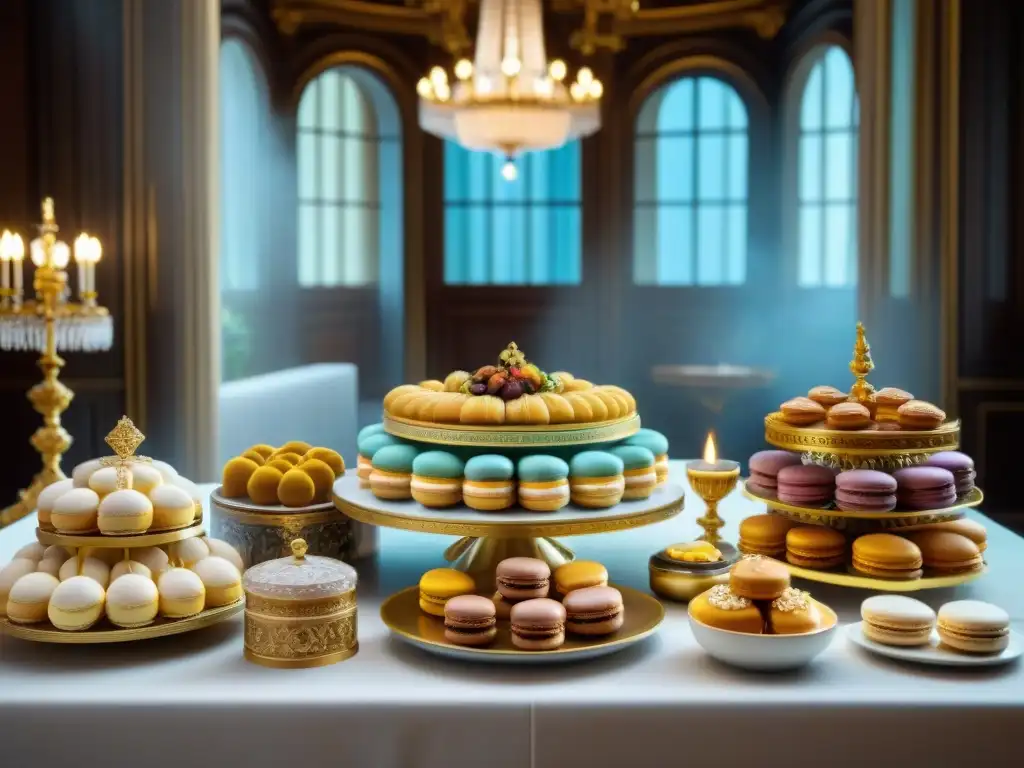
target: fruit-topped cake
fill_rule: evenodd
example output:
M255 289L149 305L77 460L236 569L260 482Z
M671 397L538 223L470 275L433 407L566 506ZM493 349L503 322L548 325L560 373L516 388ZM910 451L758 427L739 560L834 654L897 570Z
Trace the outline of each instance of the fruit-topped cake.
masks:
M633 416L636 412L636 401L626 390L613 386L598 386L563 371L548 373L531 363L513 341L499 356L497 364L480 367L474 372L460 370L452 372L443 381L429 380L416 385L402 385L390 391L384 400L384 411L393 417L415 421L446 424L493 425L540 425L607 422Z

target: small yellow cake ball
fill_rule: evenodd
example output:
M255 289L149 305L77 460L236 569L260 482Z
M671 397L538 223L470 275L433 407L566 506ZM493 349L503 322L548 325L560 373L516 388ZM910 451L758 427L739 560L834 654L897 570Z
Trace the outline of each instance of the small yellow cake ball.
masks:
M305 454L304 461L315 459L324 462L329 466L336 477L344 475L345 471L345 466L344 461L341 455L332 449L320 447L315 447Z
M126 574L109 586L106 595L106 614L111 623L117 626L128 628L146 626L156 618L159 607L159 595L157 587L151 579L141 575Z
M149 529L153 521L153 505L147 496L134 489L119 489L105 496L99 504L98 513L98 525L101 532L106 535L124 535L142 533Z
M240 554L232 545L225 541L212 538L206 538L205 541L209 549L211 556L215 556L223 558L227 560L235 566L240 572L244 572L245 568L244 563Z
M275 456L285 453L294 453L301 456L308 452L313 446L306 442L300 440L298 441L290 441L279 447L274 453Z
M91 533L97 531L97 516L100 499L98 493L88 488L76 488L67 492L58 498L54 504L51 514L51 523L58 532L70 534L78 534Z
M151 529L157 531L178 529L189 525L193 522L196 513L193 498L182 488L175 485L164 485L153 490L149 495L153 508L153 517Z
M313 479L300 469L294 469L284 474L277 490L277 497L281 504L290 507L303 507L312 503L316 493L316 489Z
M189 568L210 555L210 550L205 540L201 538L190 538L179 542L173 546L173 552L176 559L181 562L184 567Z
M205 599L205 588L202 581L198 575L192 571L184 568L173 568L162 575L157 583L159 595L159 613L167 618L174 619L188 617L199 613L204 609Z
M132 483L131 488L147 495L155 488L164 483L164 478L158 469L150 465L141 463L137 463L132 466Z
M48 606L48 618L56 628L67 631L79 631L86 630L98 621L103 614L105 598L105 590L93 579L83 576L75 576L60 583L53 591Z
M435 379L436 380L426 380L419 382L419 387L436 392L441 392L445 391L445 383Z
M267 458L261 454L257 452L249 450L242 454L242 457L249 459L255 463L259 466L265 465Z
M318 504L329 500L335 476L330 466L320 459L312 458L304 461L297 469L310 477L313 482L315 490L313 501Z
M42 622L47 619L47 608L51 595L59 584L59 580L46 573L35 572L26 575L18 579L11 588L7 599L6 614L10 622L25 624Z
M81 553L86 556L95 558L105 563L111 568L124 558L124 550L119 548L97 547L85 547Z
M102 498L118 488L118 481L117 468L110 466L105 466L93 473L90 477L87 486ZM129 468L125 473L125 488L129 489L133 488L133 471Z
M179 475L176 469L164 461L157 460L153 460L150 465L159 472L165 483L172 483Z
M45 558L37 564L36 571L46 573L55 577L58 577L59 571L63 564L64 560L59 560L55 558Z
M274 458L267 462L266 466L276 469L283 474L292 469L294 465L283 459Z
M246 453L250 452L254 452L262 456L266 460L276 451L275 447L265 444L256 444L247 449Z
M145 565L140 562L131 560L120 560L110 570L110 576L109 583L111 584L123 575L133 574L143 576L152 580L153 575L150 569Z
M138 548L130 550L130 556L131 560L141 563L149 569L155 579L165 571L169 569L169 558L167 552L160 548L155 546L151 547Z
M0 569L0 617L6 616L6 608L9 593L15 583L24 576L37 571L37 562L24 558L17 558Z
M106 588L110 581L110 567L103 561L93 557L87 557L80 558L75 557L68 560L61 566L58 575L60 582L66 581L76 576L84 576L97 582L101 587Z
M267 465L256 469L250 477L246 488L248 496L254 503L262 505L273 505L278 503L278 487L284 477L284 473L273 466Z
M272 457L272 461L283 461L287 462L293 467L298 465L302 460L302 455L294 452L279 452Z
M99 458L89 460L78 465L74 469L72 475L73 487L78 488L85 488L89 487L89 480L92 474L103 466Z
M234 564L223 558L215 556L211 556L195 564L192 570L200 577L205 589L205 605L207 609L233 604L242 598L241 574Z
M44 556L47 548L37 541L24 546L17 551L12 559L27 559L38 563Z
M246 496L248 483L253 475L260 466L251 459L239 456L231 459L224 465L222 476L222 483L221 494L229 498L237 498Z

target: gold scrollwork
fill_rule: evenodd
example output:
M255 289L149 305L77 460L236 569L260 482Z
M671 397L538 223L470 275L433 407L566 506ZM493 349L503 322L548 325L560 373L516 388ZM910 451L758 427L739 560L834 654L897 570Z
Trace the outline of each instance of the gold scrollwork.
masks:
M355 613L327 621L315 623L304 621L287 622L263 621L247 612L245 619L245 649L255 656L279 660L300 660L307 659L313 662L318 657L330 655L353 649L356 645L357 631L357 617Z
M246 608L249 614L270 617L305 619L334 615L351 611L356 608L356 594L352 592L341 596L301 602L278 600L248 594L246 598Z
M580 427L527 426L511 428L496 427L448 426L423 422L413 422L385 414L383 421L385 430L394 436L425 443L487 447L523 446L528 447L545 446L549 447L609 442L626 438L636 433L640 427L640 418L637 414L615 421Z

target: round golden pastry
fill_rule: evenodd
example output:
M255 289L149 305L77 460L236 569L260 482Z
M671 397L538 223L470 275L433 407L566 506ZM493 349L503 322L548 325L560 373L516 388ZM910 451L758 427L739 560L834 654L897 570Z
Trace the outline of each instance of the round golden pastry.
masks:
M525 395L505 403L505 423L514 424L526 424L541 425L550 423L550 416L543 398L536 395Z
M147 495L156 488L164 484L164 478L160 471L155 467L146 463L134 463L131 468L132 478L131 488L145 495Z
M802 634L815 631L821 627L822 616L817 604L807 592L790 587L771 603L768 620L769 632L779 635Z
M283 474L295 467L289 462L283 459L274 458L267 461L264 467L269 467L275 469Z
M798 426L809 426L825 419L827 410L820 404L806 397L796 397L781 404L780 409L783 420L790 424Z
M438 402L433 412L433 417L436 422L441 423L448 423L452 424L460 422L462 408L467 401L471 399L471 396L463 393L456 392L454 393L445 393L446 397Z
M246 453L250 452L254 452L261 456L264 460L264 462L275 452L276 448L267 444L256 444L247 449Z
M83 576L92 579L105 589L110 582L111 568L103 561L97 558L89 556L79 557L75 556L62 563L58 573L58 578L62 582L76 576Z
M587 399L583 398L581 393L575 392L566 392L563 397L573 410L573 423L582 423L596 421L595 415L591 405Z
M739 537L738 547L742 553L752 555L763 555L769 557L780 557L786 552L786 538L788 531L797 524L779 515L766 513L749 517L740 522Z
M876 411L875 417L878 421L890 423L899 421L898 408L914 399L912 394L901 389L890 387L886 387L875 393Z
M899 423L902 428L910 430L927 430L936 429L946 420L946 413L936 406L926 401L912 400L899 407L897 411Z
M400 396L421 392L422 390L418 385L406 385L401 385L389 391L382 401L383 409L387 412L397 414L392 406Z
M99 502L97 518L99 530L105 535L128 535L144 533L151 527L154 517L154 506L147 496L134 489L118 489L106 496ZM191 512L194 514L194 505Z
M151 530L156 531L172 530L188 526L195 520L195 504L190 495L181 487L174 485L165 485L154 489L149 495L149 499L152 504L153 512Z
M170 619L178 619L196 615L204 610L206 588L199 576L192 571L184 568L172 568L161 575L157 583L159 595L159 614Z
M106 615L110 622L116 626L130 628L146 626L152 623L158 614L159 606L159 594L157 586L151 579L139 574L129 573L114 582L106 592Z
M110 574L109 583L112 583L122 576L130 574L138 575L153 580L153 573L147 566L140 562L133 560L120 560L113 565L110 570Z
M247 459L253 462L258 466L263 466L266 462L268 457L263 456L262 454L253 450L248 450L241 454L241 458Z
M24 576L38 571L56 577L56 573L50 573L39 568L42 563L46 562L44 558L38 565L35 561L25 558L17 558L0 568L0 619L5 615L9 594L15 583Z
M848 397L847 393L831 386L822 385L814 387L809 391L807 397L821 405L827 409L846 401Z
M313 448L312 444L299 440L287 441L284 445L277 448L272 457L273 458L281 454L288 453L293 453L301 457Z
M205 589L205 608L208 609L233 604L242 598L241 574L234 564L225 558L211 555L193 565L192 570L200 577Z
M37 522L40 527L45 528L52 527L51 516L53 506L58 498L75 487L73 479L65 479L51 484L44 488L38 495L36 504L37 512Z
M745 557L735 564L730 572L730 588L733 594L752 600L772 600L779 597L790 584L790 576L787 567L772 559L754 556L756 557Z
M850 430L864 429L871 426L872 422L871 414L868 408L857 402L844 402L831 407L827 412L826 424L829 429Z
M618 408L618 414L616 418L626 417L634 411L633 402L632 398L625 395L623 389L604 385L593 388L595 393L607 400L608 397L612 398L615 402Z
M594 421L599 422L605 421L609 419L609 414L608 409L604 401L588 388L588 389L578 392L578 396L584 399L590 406L593 413Z
M563 382L563 390L566 392L581 392L593 388L592 382L584 379L575 378Z
M407 392L400 395L392 402L388 411L392 415L404 418L411 418L411 413L417 402L431 393L430 391L417 386L414 392Z
M609 390L618 395L625 401L627 408L627 413L634 413L637 409L635 398L632 394L623 388L615 385L603 385L603 389Z
M105 589L92 579L84 576L75 576L60 583L53 591L48 604L47 615L51 623L58 629L68 631L83 631L93 626L103 616L105 600Z
M304 460L297 470L307 474L314 483L314 492L313 503L321 503L329 501L335 477L335 475L330 466L320 459L313 458Z
M48 573L35 572L26 574L13 583L6 597L6 615L9 621L19 624L28 624L46 621L48 605L53 592L61 582Z
M100 494L89 488L74 488L60 496L54 503L51 513L51 523L58 532L68 534L80 534L97 532L97 514L100 501Z
M460 413L460 421L467 424L484 425L488 424L499 425L505 422L505 403L500 398L490 395L472 396L463 404Z
M295 468L284 474L278 486L277 493L277 499L285 506L294 508L308 506L313 502L316 494L316 489L313 479L301 469Z
M206 538L195 537L178 542L173 545L173 550L176 560L181 563L184 568L191 568L196 563L210 556L210 550Z
M610 393L605 391L598 387L588 390L588 394L601 400L606 409L606 418L609 420L614 420L626 415L618 399Z
M272 457L272 461L286 461L290 466L294 467L301 463L303 454L301 454L294 452L289 451L285 452L278 452Z
M921 551L923 566L937 575L947 575L976 572L984 568L984 561L979 547L969 538L953 531L935 530L906 533L907 538L915 544Z
M205 541L207 545L211 556L216 556L226 559L236 567L240 573L245 571L244 563L240 554L232 545L225 541L212 538L206 538Z
M574 410L564 396L551 392L545 392L538 395L544 403L548 410L550 424L559 424L572 423L575 419Z
M472 374L463 370L457 370L448 374L444 381L444 390L453 393L459 393L464 383L472 378Z
M303 462L310 460L318 460L326 464L332 471L335 477L343 476L345 472L345 464L343 458L338 452L328 448L320 447L314 447L304 454L303 458Z
M714 586L691 601L688 609L691 616L702 624L719 629L750 634L763 634L765 622L760 611L751 600L733 594L727 585L721 584Z
M118 489L119 485L118 471L116 467L110 466L104 466L90 475L88 485L90 489L97 493L100 498ZM124 487L128 489L133 488L133 470L127 469L124 474Z
M976 544L980 552L984 552L987 546L987 533L984 525L974 520L965 517L957 520L940 523L929 524L914 528L907 533L915 533L927 530L936 530L953 532L966 537Z
M285 474L273 466L267 465L262 467L258 467L249 479L246 490L249 498L255 503L261 505L274 505L278 503L278 487Z
M166 551L158 547L145 547L139 548L131 549L129 553L131 560L141 563L149 569L153 578L155 579L170 567L168 555Z
M896 535L884 533L876 533L861 536L854 540L852 551L852 564L854 569L866 575L881 578L910 580L920 578L923 573L921 569L923 562L920 549L910 540Z
M247 496L247 485L254 474L261 465L249 458L241 456L230 459L224 466L222 472L222 481L221 494L228 498L238 498Z
M445 392L445 386L444 382L434 379L430 380L425 380L419 383L419 387L436 392Z

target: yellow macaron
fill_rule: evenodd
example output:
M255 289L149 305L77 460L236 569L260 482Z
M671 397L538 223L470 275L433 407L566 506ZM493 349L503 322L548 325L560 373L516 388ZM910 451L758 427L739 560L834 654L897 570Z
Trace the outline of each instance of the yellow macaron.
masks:
M425 572L419 581L419 603L421 610L430 615L444 618L444 607L448 600L456 596L473 593L475 589L475 583L472 577L463 572L447 568L438 568Z

